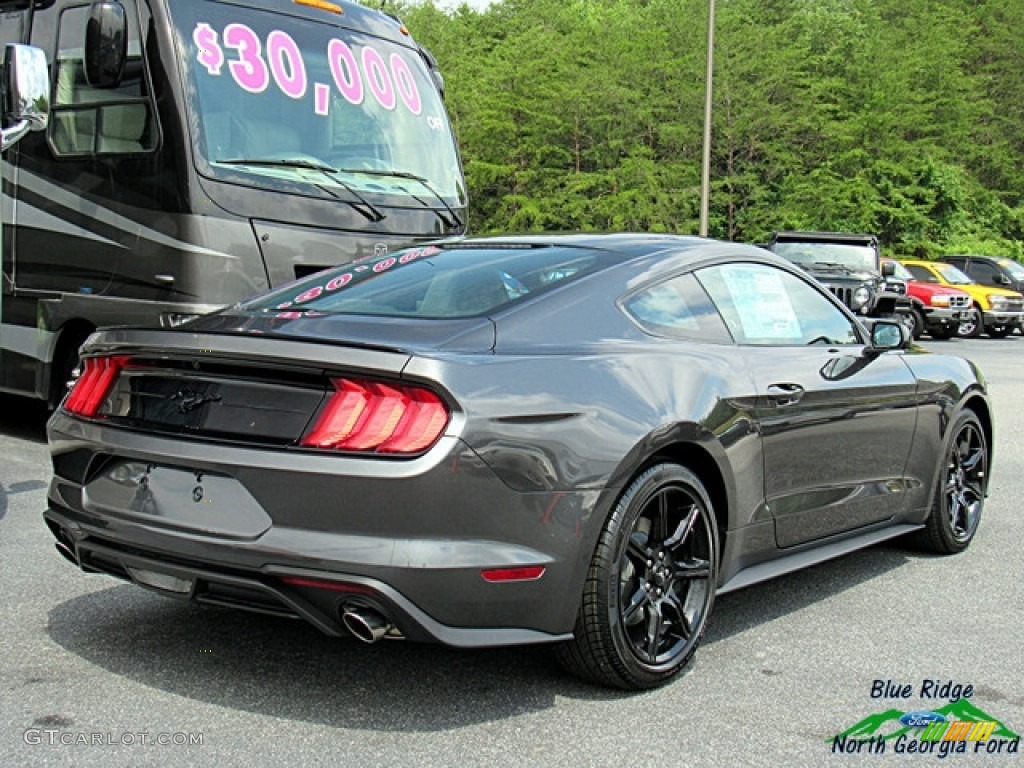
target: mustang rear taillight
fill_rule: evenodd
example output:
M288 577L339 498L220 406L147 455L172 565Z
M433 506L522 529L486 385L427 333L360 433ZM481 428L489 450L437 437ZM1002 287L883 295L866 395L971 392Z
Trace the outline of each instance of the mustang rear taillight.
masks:
M82 361L82 370L63 406L65 410L76 415L89 418L94 417L110 392L120 373L128 365L129 356L88 357Z
M334 379L335 390L318 418L300 441L301 446L327 449L396 454L412 454L420 452L432 445L443 433L451 416L443 401L431 391L421 387L352 379Z

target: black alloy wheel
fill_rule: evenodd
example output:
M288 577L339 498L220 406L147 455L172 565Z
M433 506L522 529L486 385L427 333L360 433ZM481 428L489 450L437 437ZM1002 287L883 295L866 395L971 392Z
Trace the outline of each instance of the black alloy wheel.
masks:
M974 412L968 410L959 414L951 432L951 439L945 450L939 481L926 527L916 535L918 543L927 550L943 554L959 553L969 546L977 530L983 510L988 479L989 454L986 437L980 422Z
M716 521L709 497L698 477L680 465L665 463L652 466L634 479L618 501L603 530L590 566L573 639L558 648L559 659L570 672L602 684L630 690L652 688L669 680L681 670L693 655L706 627L714 599L720 555Z

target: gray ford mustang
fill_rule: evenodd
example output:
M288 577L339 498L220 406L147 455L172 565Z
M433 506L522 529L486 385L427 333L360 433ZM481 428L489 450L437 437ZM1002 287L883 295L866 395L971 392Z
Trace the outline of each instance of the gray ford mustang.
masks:
M684 237L622 234L470 239L424 245L336 268L171 330L114 328L95 333L82 349L81 374L48 425L54 472L45 518L62 554L85 571L108 573L169 596L305 619L327 634L439 642L464 647L551 642L568 670L603 684L636 690L662 684L682 669L700 642L716 595L900 535L934 552L955 553L969 546L979 523L988 482L994 419L981 375L968 361L912 349L903 326L882 320L865 329L835 298L797 268L759 248Z

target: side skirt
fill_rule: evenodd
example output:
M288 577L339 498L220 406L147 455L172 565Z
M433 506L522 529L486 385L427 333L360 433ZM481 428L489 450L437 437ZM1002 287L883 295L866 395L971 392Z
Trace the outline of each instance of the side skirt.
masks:
M819 545L771 560L759 563L740 571L719 588L716 593L720 595L730 592L829 560L923 528L923 525L903 524L883 528L823 545Z

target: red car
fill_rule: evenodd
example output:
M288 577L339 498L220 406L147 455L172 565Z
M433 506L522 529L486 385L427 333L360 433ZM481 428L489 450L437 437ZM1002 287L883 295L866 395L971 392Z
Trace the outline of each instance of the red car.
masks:
M897 261L887 259L882 261L894 264L895 270L894 277L906 282L908 295L913 303L909 318L912 328L913 338L918 339L925 331L935 339L948 339L955 335L961 322L965 320L972 304L971 298L966 292L945 286L916 280L909 270Z

